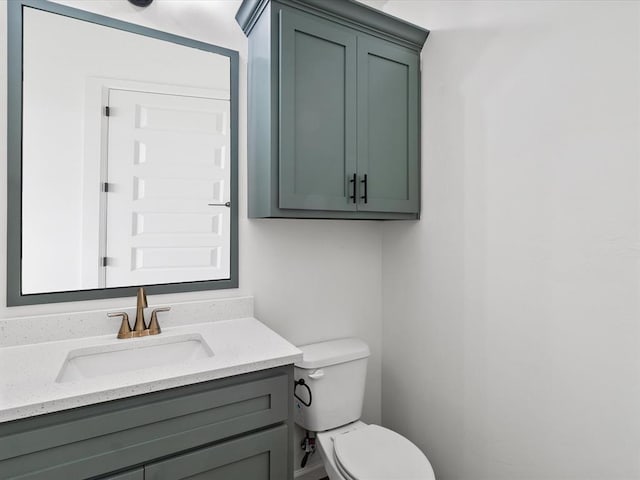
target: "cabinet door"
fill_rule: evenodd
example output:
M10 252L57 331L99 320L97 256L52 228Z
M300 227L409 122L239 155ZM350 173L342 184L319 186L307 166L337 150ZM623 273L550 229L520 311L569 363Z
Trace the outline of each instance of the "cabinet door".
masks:
M280 13L280 77L279 87L280 109L279 138L279 208L342 211L356 209L352 179L356 168L356 36L354 32L314 16L283 9Z
M145 466L145 480L228 480L232 479L263 480L282 480L287 479L287 425L281 425L274 428L235 439Z
M417 53L375 38L363 35L358 38L358 178L359 188L358 209L366 211L418 213L419 209L419 187L420 183L419 160L419 57Z

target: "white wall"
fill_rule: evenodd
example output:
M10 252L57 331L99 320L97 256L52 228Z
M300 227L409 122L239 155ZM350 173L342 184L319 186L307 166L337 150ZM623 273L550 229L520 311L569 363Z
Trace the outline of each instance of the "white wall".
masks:
M430 455L438 479L545 480L574 479L630 480L640 478L639 183L640 4L636 2L388 1L385 11L432 29L423 52L423 156L423 214L420 223L385 223L383 239L383 423L406 434Z
M246 79L247 42L234 17L240 1L156 0L148 9L139 9L122 0L91 2L72 0L63 3L240 51L240 196L240 288L236 290L149 296L149 304L244 295L254 295L256 317L295 344L299 344L350 335L363 337L372 347L364 415L368 421L380 421L381 247L381 226L375 222L280 220L248 220L246 212ZM5 295L1 293L0 314L1 318L71 311L84 311L133 305L136 299L132 298L6 308ZM6 64L3 60L0 64L0 145L6 145ZM6 170L0 168L0 251L6 251ZM6 58L6 5L0 5L0 58ZM6 148L0 148L0 165L6 165ZM3 272L0 276L0 293L5 291L6 277ZM0 271L6 271L6 255L0 255Z

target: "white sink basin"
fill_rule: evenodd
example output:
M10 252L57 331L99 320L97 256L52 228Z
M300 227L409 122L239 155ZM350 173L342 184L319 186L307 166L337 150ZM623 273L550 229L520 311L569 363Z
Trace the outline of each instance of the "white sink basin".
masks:
M209 346L200 334L185 334L185 335L149 337L123 340L117 344L76 349L69 352L55 380L60 383L93 378L118 373L124 373L136 370L166 366L208 358L214 355Z

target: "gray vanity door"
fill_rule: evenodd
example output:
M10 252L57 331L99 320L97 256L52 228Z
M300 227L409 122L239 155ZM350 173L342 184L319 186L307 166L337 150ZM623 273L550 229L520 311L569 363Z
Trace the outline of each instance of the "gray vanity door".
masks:
M281 425L272 429L241 437L231 441L225 442L145 466L145 480L179 480L183 479L196 480L281 480L287 478L287 444L288 438L286 425Z
M123 473L117 474L101 479L102 480L144 480L144 471L143 467L138 469L134 470Z
M358 175L359 189L358 210L365 211L419 213L419 110L419 57L417 53L373 37L362 35L358 39ZM364 198L366 174L366 203Z
M314 16L283 9L280 13L280 95L279 208L341 211L356 210L356 205L350 197L354 187L353 176L356 172L356 33Z

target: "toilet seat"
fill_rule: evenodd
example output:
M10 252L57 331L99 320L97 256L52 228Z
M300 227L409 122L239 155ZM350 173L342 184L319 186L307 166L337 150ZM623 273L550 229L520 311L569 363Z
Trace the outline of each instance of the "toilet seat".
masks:
M410 441L397 433L377 425L369 425L338 435L334 439L334 459L341 474L348 480L390 480L435 480L434 472L428 460L420 450Z

